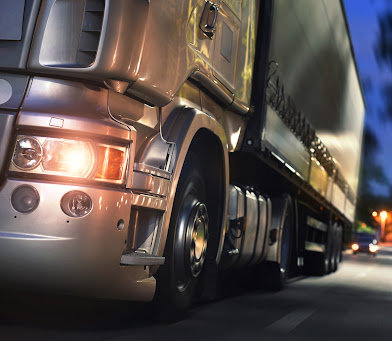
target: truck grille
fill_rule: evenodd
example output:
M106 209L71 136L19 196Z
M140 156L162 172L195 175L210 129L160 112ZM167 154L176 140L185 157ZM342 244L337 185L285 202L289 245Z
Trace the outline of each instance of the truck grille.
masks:
M82 31L80 37L79 46L77 54L77 62L78 64L87 66L93 63L96 57L98 47L101 33L104 13L105 4L105 0L86 0L86 2L82 27Z

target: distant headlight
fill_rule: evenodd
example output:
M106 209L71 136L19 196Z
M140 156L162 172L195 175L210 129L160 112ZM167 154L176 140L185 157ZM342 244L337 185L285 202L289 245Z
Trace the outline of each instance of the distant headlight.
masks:
M90 140L68 139L37 136L18 136L15 145L10 171L23 173L27 173L41 175L53 175L74 178L88 179L103 182L108 182L118 184L124 183L128 151L128 147L100 143Z
M357 243L353 243L355 244L352 244L352 250L354 251L358 251L359 249L359 245Z
M378 246L371 243L369 245L369 251L373 253L377 252L378 250Z

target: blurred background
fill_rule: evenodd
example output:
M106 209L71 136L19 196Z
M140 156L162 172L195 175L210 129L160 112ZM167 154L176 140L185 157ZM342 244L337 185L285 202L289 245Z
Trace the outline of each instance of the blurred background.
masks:
M381 240L392 244L392 133L392 76L392 0L344 0L353 43L366 100L367 107L366 111L361 173L355 228L357 232L375 234Z

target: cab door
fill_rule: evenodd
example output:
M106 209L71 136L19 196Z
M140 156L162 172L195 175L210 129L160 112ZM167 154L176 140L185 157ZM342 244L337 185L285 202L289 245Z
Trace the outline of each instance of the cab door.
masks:
M241 16L242 0L219 0L217 3L219 7L219 12L216 21L216 30L214 40L214 51L212 60L213 72L215 78L227 88L231 93L235 94L236 72L237 59L240 30L240 20Z

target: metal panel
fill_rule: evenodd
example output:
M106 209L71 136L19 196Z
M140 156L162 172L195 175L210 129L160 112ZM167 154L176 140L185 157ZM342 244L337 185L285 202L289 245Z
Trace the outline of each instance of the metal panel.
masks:
M285 93L293 99L297 108L310 122L315 129L317 134L336 160L341 172L355 193L357 188L364 113L364 102L352 52L349 35L345 22L344 15L340 0L322 0L318 1L298 0L294 1L276 0L274 4L274 20L270 58L279 64L278 74L284 86Z
M20 106L22 102L28 82L29 76L13 74L4 73L0 73L0 108L2 109L17 110Z
M0 174L4 173L3 172L3 168L5 163L5 159L7 155L8 148L11 135L12 131L13 124L16 116L16 113L4 112L0 111Z
M254 251L256 240L258 224L258 202L256 194L247 190L246 193L246 229L245 229L241 247L240 252L240 257L237 265L242 266L248 264L252 259Z
M219 9L219 14L217 20L216 38L214 36L215 46L213 57L213 71L216 78L221 82L233 93L234 93L236 71L236 62L238 47L240 25L240 21L226 4L222 2Z
M345 209L345 216L350 220L348 221L354 222L355 214L355 205L354 205L348 200L346 200Z
M310 179L309 181L312 187L317 191L323 196L327 195L326 194L327 187L328 181L328 175L326 171L325 170L316 159L312 157L311 160Z
M263 137L263 141L268 147L273 149L272 151L277 154L291 167L303 178L307 181L309 174L309 167L310 157L308 152L305 147L287 127L273 110L269 106L267 107L266 122Z
M257 236L253 259L252 258L251 264L257 263L260 259L263 253L265 246L267 237L266 233L267 223L267 200L259 194L258 199L258 209L259 213L258 218L258 223Z
M240 188L236 186L230 185L229 196L228 214L230 220L235 220L244 217L245 213L245 197L243 192ZM234 230L228 230L228 237L235 248L238 250L241 248L242 235L241 237L242 231Z
M25 68L30 48L32 38L39 9L42 0L28 0L24 5L24 1L18 0L17 1L1 0L1 6L8 3L12 3L12 7L16 5L19 9L22 1L24 6L24 13L22 7L23 20L22 34L19 39L13 40L1 41L0 37L0 69L2 70L7 69L12 70ZM8 26L0 14L0 34L4 34L9 28ZM6 31L2 27L3 25L7 27ZM2 8L0 7L0 12L2 14ZM8 19L12 18L7 17Z
M345 203L346 199L345 195L342 190L338 187L338 185L334 183L333 185L332 198L332 203L340 212L344 213L345 211Z
M22 34L23 19L25 3L25 0L2 0L0 3L0 40L21 40Z

